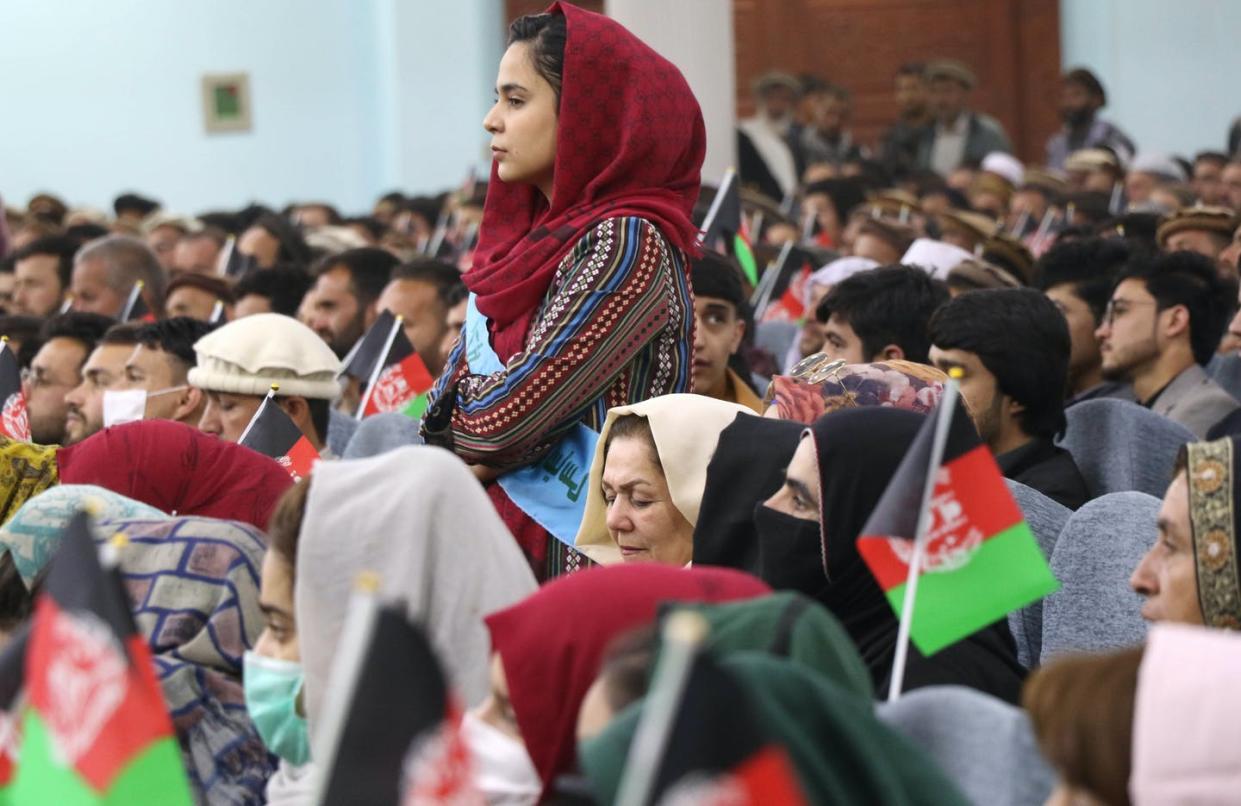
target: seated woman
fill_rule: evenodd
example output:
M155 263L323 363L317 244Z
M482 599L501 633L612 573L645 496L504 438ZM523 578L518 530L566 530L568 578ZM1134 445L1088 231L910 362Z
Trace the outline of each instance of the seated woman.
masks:
M304 672L304 706L311 738L311 757L323 755L316 743L325 693L347 612L346 604L362 572L374 572L380 576L379 596L386 601L402 601L408 617L422 626L442 663L450 685L467 706L481 701L488 692L488 660L491 648L483 617L515 603L536 590L536 582L521 552L488 501L485 493L464 463L444 450L412 445L368 459L320 463L312 475L296 551L296 584L293 591L299 652Z
M180 744L189 782L201 801L209 803L258 803L274 765L245 707L242 681L243 655L253 646L262 628L258 581L266 540L256 529L244 524L199 517L171 518L143 504L98 488L67 485L53 488L26 503L0 534L0 539L36 596L45 567L59 545L65 525L82 509L97 512L96 534L102 544L121 532L129 539L118 551L118 571L132 602L134 622L150 648L156 674Z
M56 453L61 484L94 484L155 507L168 514L193 515L240 521L264 530L281 494L293 484L289 474L277 462L241 445L225 442L184 424L167 420L145 420L111 427Z
M748 407L699 395L681 394L663 396L630 406L615 407L609 411L594 456L590 472L585 513L575 541L576 548L597 563L606 565L621 562L650 561L683 566L692 560L694 526L697 521L706 478L706 470L720 434L739 414L753 415Z
M804 433L788 464L784 485L755 511L760 576L775 588L797 590L820 601L842 621L871 672L878 693L888 692L899 623L888 601L856 547L857 538L922 425L924 416L891 408L871 407L834 412L817 420ZM928 685L963 685L973 687L1013 704L1017 701L1025 671L1017 661L1015 643L1003 619L928 658L911 645L905 677L905 690Z
M868 406L884 406L927 414L938 404L948 377L936 368L903 360L893 360L862 364L844 364L829 361L824 354L817 360L807 359L787 375L776 375L768 389L768 407L764 416L799 422L808 425L823 415L840 409Z
M583 698L599 672L604 649L619 634L654 621L660 605L667 601L717 602L751 598L770 592L766 585L754 578L728 569L683 569L647 563L594 568L555 580L521 602L485 618L492 640L491 695L465 717L464 733L475 754L478 783L486 790L498 793L500 786L527 793L528 799L510 801L533 803L553 793L557 778L574 770L576 723Z

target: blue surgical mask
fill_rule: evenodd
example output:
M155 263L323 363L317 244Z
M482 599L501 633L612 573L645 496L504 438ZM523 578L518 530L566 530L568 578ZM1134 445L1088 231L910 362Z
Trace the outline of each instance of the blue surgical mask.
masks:
M243 661L244 691L247 708L261 738L268 749L286 761L296 766L304 765L310 760L310 752L306 719L298 713L297 704L303 683L303 672L299 663L266 657L246 650Z

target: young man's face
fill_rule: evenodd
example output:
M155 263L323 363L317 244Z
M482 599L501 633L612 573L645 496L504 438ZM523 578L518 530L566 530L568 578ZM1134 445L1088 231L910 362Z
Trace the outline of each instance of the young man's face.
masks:
M1190 521L1187 473L1180 472L1168 489L1158 516L1158 534L1155 542L1134 571L1129 582L1133 590L1145 598L1141 613L1144 619L1154 622L1170 622L1200 625L1204 622L1198 596L1197 570Z
M1137 370L1157 359L1161 348L1157 330L1159 315L1155 299L1147 290L1143 281L1131 278L1121 282L1113 293L1108 314L1096 332L1100 345L1103 373L1110 378L1131 379Z
M696 296L694 301L695 317L695 335L693 369L693 393L718 397L725 394L729 358L740 346L745 330L745 322L738 317L735 306L730 302L721 298Z
M319 275L312 290L314 300L305 322L340 356L344 356L365 332L367 313L362 307L353 287L351 276L347 269L336 268Z
M33 443L51 445L64 443L67 407L65 396L80 384L80 369L87 356L86 346L74 339L58 337L47 342L33 358L28 375L22 385L26 399Z
M1001 448L1010 442L1013 431L1017 428L1014 417L1018 410L1014 408L1016 404L999 390L997 378L986 368L977 354L959 349L941 349L937 346L932 346L929 355L931 364L945 373L949 373L954 369L961 369L960 394L972 417L981 439L996 453L1002 452Z
M104 344L96 347L82 367L80 384L66 395L65 444L69 445L77 443L103 429L103 395L105 391L116 388L123 381L125 364L135 345Z
M842 359L851 364L867 363L872 357L867 356L860 337L856 333L850 324L834 313L823 326L824 340L821 350L833 359Z
M1068 326L1071 342L1069 369L1070 384L1074 384L1074 379L1091 372L1099 367L1101 362L1099 343L1096 333L1098 324L1089 305L1075 293L1073 283L1062 283L1046 290L1045 294L1064 315Z
M927 89L926 82L922 76L911 74L903 74L897 76L895 80L895 99L901 114L911 116L920 114L925 110L927 103Z
M206 392L207 400L198 426L199 430L228 442L238 442L250 422L264 400L264 395L245 395L217 392Z

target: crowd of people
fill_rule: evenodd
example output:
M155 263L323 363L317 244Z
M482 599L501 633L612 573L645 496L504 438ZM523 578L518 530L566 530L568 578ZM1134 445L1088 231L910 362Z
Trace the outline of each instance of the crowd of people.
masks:
M41 192L0 221L0 332L21 376L0 428L0 627L11 666L70 521L89 510L99 542L124 533L118 567L170 713L193 794L200 803L313 803L331 757L333 664L348 644L347 602L360 574L377 573L379 595L424 631L459 702L471 803L612 803L634 773L645 716L670 704L654 688L678 613L695 612L708 627L698 652L713 659L740 701L712 704L749 715L728 730L780 748L793 773L788 803L1235 803L1241 762L1229 685L1241 668L1241 451L1241 142L1184 158L1147 149L1101 115L1107 92L1088 69L1061 77L1061 127L1036 163L1017 160L1002 124L970 105L975 74L952 59L903 66L893 80L900 116L875 144L852 137L849 90L817 77L767 73L754 86L757 113L732 132L706 132L695 97L677 69L610 19L560 4L512 23L488 117L493 173L435 197L387 193L365 214L348 217L323 200L174 215L153 199L125 192L106 214ZM923 427L953 385L1059 582L1059 590L935 653L903 652L900 620L856 542ZM424 414L366 413L367 381L345 371L365 334L389 311L434 381ZM675 734L700 765L689 778L658 777L665 802L752 802L771 802L729 778L714 720ZM320 456L306 478L239 443L270 397ZM737 137L736 179L701 176L706 137ZM734 193L741 213L719 242L698 233ZM906 694L886 702L899 664Z

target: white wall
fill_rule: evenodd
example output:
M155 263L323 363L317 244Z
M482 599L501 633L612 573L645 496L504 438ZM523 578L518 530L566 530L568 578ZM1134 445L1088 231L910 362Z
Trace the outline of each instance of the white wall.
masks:
M1205 149L1224 150L1230 122L1241 113L1241 93L1237 80L1241 73L1241 2L1234 0L1061 0L1062 58L1065 67L1085 65L1097 73L1107 89L1110 104L1103 114L1133 136L1141 150L1176 152L1186 156Z
M410 191L433 191L460 183L469 161L478 159L484 134L479 123L489 101L503 33L499 0L453 0L447 3L400 0L164 0L10 0L0 16L0 73L4 82L0 131L0 193L19 205L37 190L53 190L77 204L107 207L118 192L133 189L161 198L169 209L186 211L239 206L254 198L278 205L296 198L324 198L350 210L367 209L377 194L397 186ZM199 83L202 72L248 71L255 106L252 132L208 135L203 130Z

